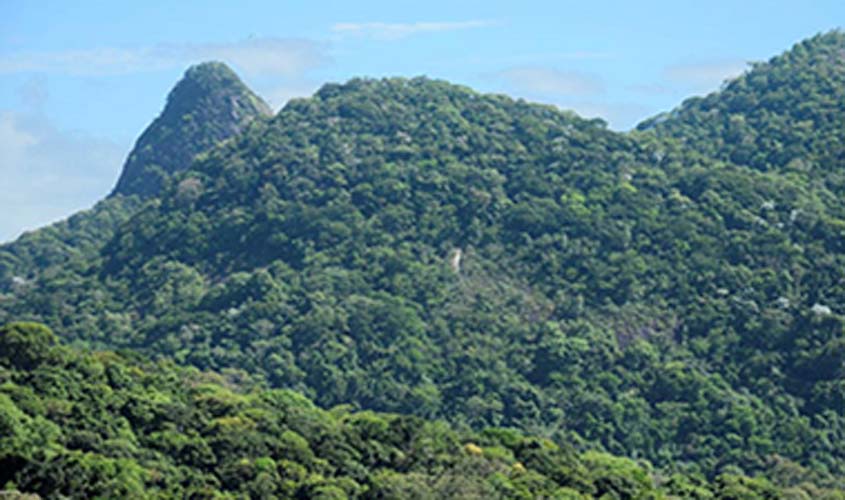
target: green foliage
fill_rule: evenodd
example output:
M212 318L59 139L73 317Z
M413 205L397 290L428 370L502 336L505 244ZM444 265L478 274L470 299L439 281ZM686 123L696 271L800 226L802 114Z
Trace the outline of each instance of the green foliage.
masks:
M241 131L168 178L159 194L70 265L41 265L35 256L47 253L35 244L20 258L13 245L0 255L0 269L15 269L0 300L0 318L38 320L54 327L71 344L125 349L223 374L211 383L194 385L188 402L175 386L141 385L126 395L125 426L149 428L159 454L184 456L178 466L206 470L201 479L178 481L201 492L220 488L261 497L271 483L278 496L357 496L373 487L386 497L407 495L406 484L422 498L452 496L606 495L610 498L649 498L654 490L696 498L769 498L782 488L802 488L802 483L841 486L845 473L845 342L845 203L841 197L843 157L843 35L836 31L798 44L793 50L753 69L715 94L691 101L627 135L569 113L422 78L353 81L324 87L312 98L293 100L273 119ZM61 416L71 415L61 373L35 362L39 385L52 399L17 403L27 413L43 406ZM441 419L458 429L513 427L536 436L532 440L503 432L466 436L430 423L422 435L403 428L415 419L354 411L367 410ZM74 437L86 452L108 448L128 457L152 443L80 430ZM204 416L206 427L159 427L180 404ZM101 363L75 361L94 377L114 370L115 383L131 383L133 371ZM246 381L257 386L298 390L329 414L289 392L243 393L229 387ZM554 446L595 450L577 459Z
M95 258L104 242L111 238L118 227L129 219L141 203L135 196L117 196L99 202L91 209L80 212L67 219L38 230L26 233L13 242L0 246L0 297L6 294L22 293L43 277L59 279L77 275L90 265L89 260Z
M251 498L407 498L430 499L455 498L664 498L665 493L696 493L701 498L764 498L773 498L782 491L765 481L727 473L711 484L677 473L666 487L656 484L648 464L595 452L579 454L570 446L530 437L512 429L489 429L481 433L458 431L441 422L424 421L417 417L370 412L324 411L300 395L288 390L258 388L246 378L237 383L218 374L102 353L86 354L50 343L42 353L55 361L23 367L11 364L7 342L0 347L0 481L19 491L47 498L169 498L178 497ZM48 331L44 326L8 325L2 330L26 332L33 341ZM806 482L789 490L794 494L834 494Z
M24 370L30 370L41 364L47 360L52 348L57 342L55 335L45 326L35 323L13 323L0 328L0 361L14 368Z

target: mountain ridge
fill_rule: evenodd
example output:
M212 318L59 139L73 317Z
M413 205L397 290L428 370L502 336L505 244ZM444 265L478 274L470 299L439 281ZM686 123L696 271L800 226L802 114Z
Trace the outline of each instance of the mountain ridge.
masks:
M674 110L646 120L636 127L640 130L649 130L666 137L683 137L686 144L707 154L760 170L775 168L823 175L827 164L845 163L845 138L838 124L845 111L845 31L833 30L797 43L790 50L763 63L756 63L744 74L727 82L723 90L701 97L690 98ZM806 101L800 105L788 106L799 100Z
M242 369L269 386L296 389L325 407L343 405L443 419L468 427L515 426L554 440L649 459L661 470L684 470L713 478L727 471L770 474L781 463L840 485L845 459L837 444L845 431L843 376L845 316L845 259L842 251L843 203L837 196L835 161L822 182L783 169L774 147L772 165L746 164L687 130L683 111L658 125L666 129L620 134L571 113L424 78L349 81L346 85L327 84L313 98L293 100L260 127L251 127L198 158L189 169L176 171L157 197L132 216L79 272L66 268L0 300L0 318L44 321L77 345L131 349L209 370ZM779 130L788 132L795 107L824 116L826 94L805 100L787 92ZM819 137L839 137L842 123L826 121ZM827 50L827 37L807 42L806 51ZM742 77L752 81L775 66L763 64ZM463 257L458 269L448 263L457 248ZM717 145L731 145L727 133Z

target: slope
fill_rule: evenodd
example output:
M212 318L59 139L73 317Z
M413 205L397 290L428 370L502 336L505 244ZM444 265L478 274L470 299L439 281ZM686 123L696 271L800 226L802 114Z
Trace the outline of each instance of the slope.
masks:
M661 136L674 137L705 154L764 171L776 170L802 177L835 180L834 188L841 188L842 167L845 163L845 75L845 32L833 31L799 42L789 51L764 63L758 63L746 74L727 83L723 90L703 98L692 98L670 113L655 117L638 126L642 130L651 130Z
M271 111L264 101L245 86L234 72L225 64L217 62L207 62L189 68L167 97L167 104L162 112L139 138L125 165L111 196L126 195L154 196L159 192L164 181L172 174L188 167L196 155L241 132L257 118L270 115Z

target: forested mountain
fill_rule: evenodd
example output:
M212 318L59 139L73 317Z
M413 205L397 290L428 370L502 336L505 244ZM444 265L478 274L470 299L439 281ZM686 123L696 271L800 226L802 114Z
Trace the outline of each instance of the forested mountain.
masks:
M255 387L298 390L324 409L347 404L354 408L442 419L463 430L505 425L577 450L599 450L652 462L664 476L676 472L709 478L764 474L784 488L806 482L842 488L845 475L845 213L838 181L843 172L842 67L845 38L835 31L804 42L768 63L758 64L719 93L685 102L677 111L649 121L630 134L611 132L602 121L429 79L359 79L325 86L311 98L292 100L272 119L260 120L204 154L186 170L172 169L173 177L88 257L54 269L0 295L0 321L33 320L49 324L74 346L124 349L208 371L244 370Z
M79 212L66 219L33 231L26 232L15 241L0 245L0 293L11 293L16 289L25 288L58 268L87 266L89 261L98 257L99 253L105 242L109 240L120 225L128 220L141 204L141 200L136 196L116 196L99 202L90 209Z

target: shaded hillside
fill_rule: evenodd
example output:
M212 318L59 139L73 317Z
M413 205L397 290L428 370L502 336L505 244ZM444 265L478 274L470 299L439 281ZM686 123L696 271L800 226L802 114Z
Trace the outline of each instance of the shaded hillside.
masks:
M272 386L299 389L324 408L347 403L360 408L442 418L479 429L491 425L512 426L579 447L599 446L616 454L647 458L663 469L700 472L714 478L725 471L769 472L783 466L833 482L845 477L845 372L845 262L841 200L824 184L803 181L777 169L756 169L687 146L696 142L644 132L624 135L555 109L422 78L353 81L324 87L312 98L292 101L265 126L251 128L204 155L118 230L84 272L68 268L3 297L0 318L39 320L59 328L68 341L87 346L129 347L208 370L242 369ZM830 132L819 122L818 137ZM460 249L460 266L450 263ZM827 44L809 45L823 53Z

